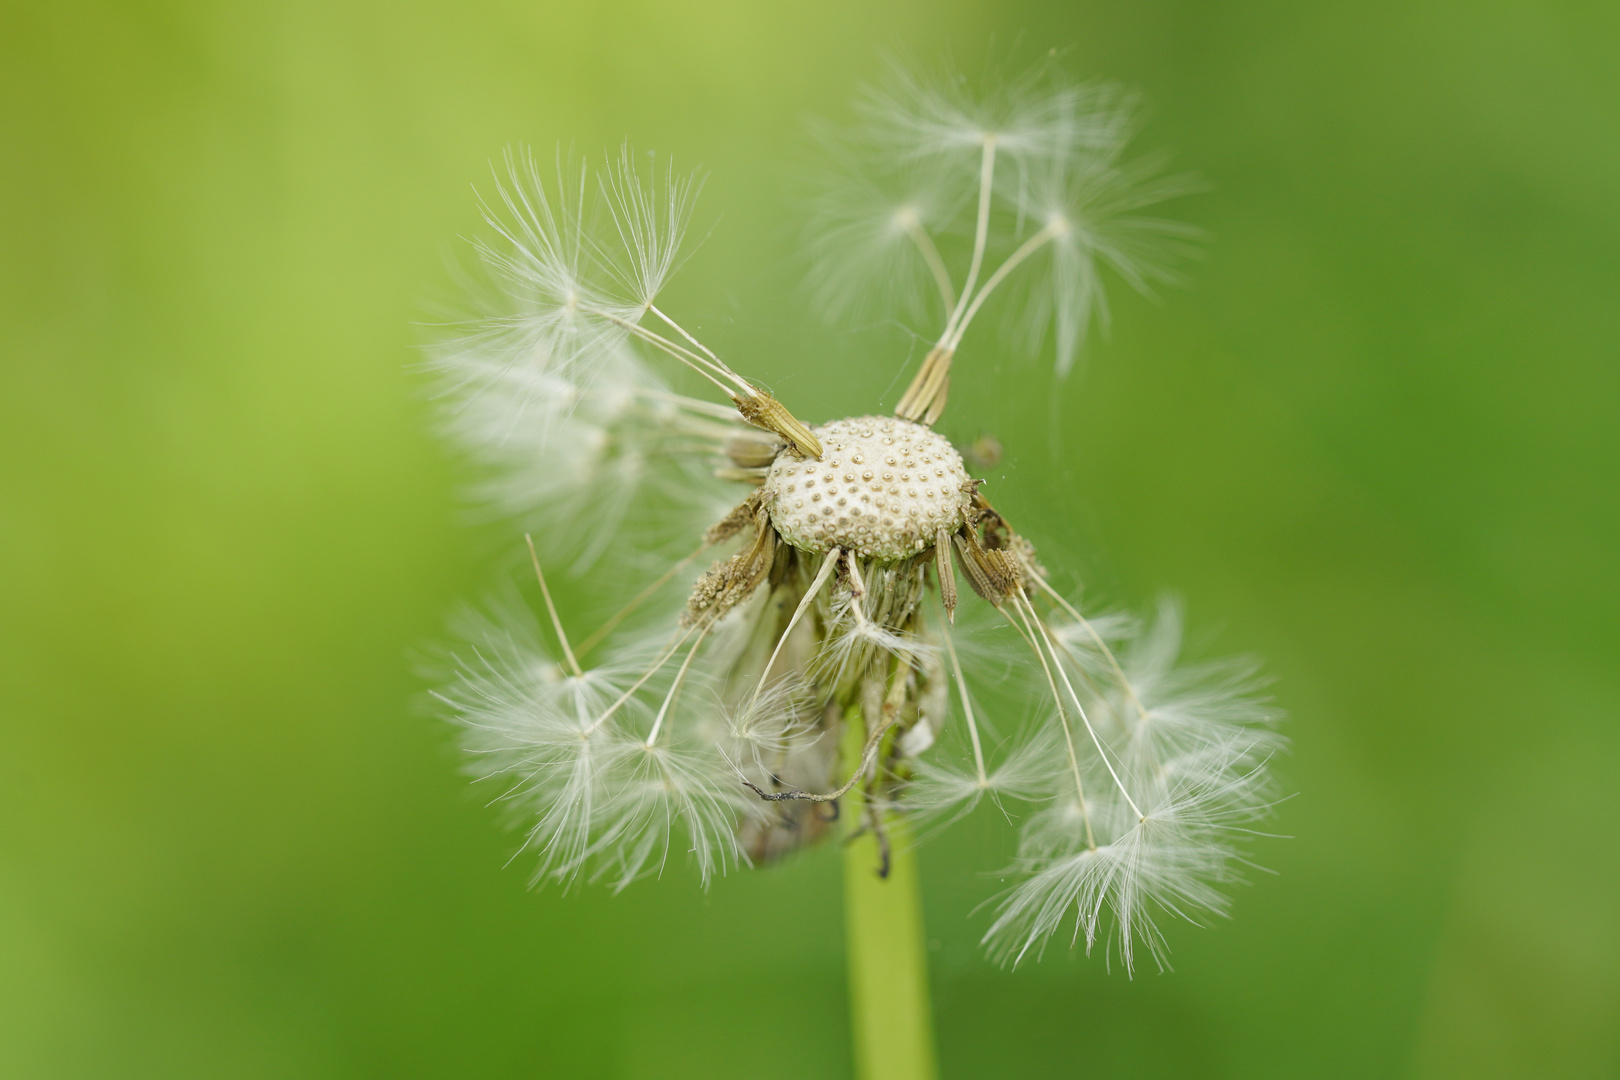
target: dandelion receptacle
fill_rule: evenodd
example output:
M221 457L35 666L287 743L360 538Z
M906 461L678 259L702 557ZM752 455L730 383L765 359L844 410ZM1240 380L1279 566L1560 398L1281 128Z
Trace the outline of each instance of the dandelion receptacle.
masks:
M1222 912L1243 839L1276 798L1266 765L1283 744L1247 665L1181 662L1181 613L1168 601L1149 619L1092 610L1052 582L1046 565L1065 556L1016 530L1017 507L995 506L957 448L934 427L949 407L952 368L995 348L969 332L997 309L1023 352L1049 352L1061 377L1105 315L1104 273L1142 290L1169 279L1197 231L1143 211L1191 189L1154 159L1126 156L1138 117L1133 96L1109 84L1076 84L1049 67L982 92L901 72L859 100L860 125L829 136L830 182L810 213L819 300L834 316L876 302L925 326L932 344L893 410L853 400L847 416L813 424L735 368L659 307L699 185L666 165L648 173L627 148L598 171L559 157L553 166L510 153L486 211L493 235L479 247L488 276L479 317L434 348L446 430L483 468L478 498L526 531L547 612L468 619L455 675L439 693L462 732L470 768L519 827L538 882L598 881L615 890L680 861L703 881L739 865L761 865L837 835L852 841L850 918L858 1061L869 1076L931 1075L926 996L908 819L946 824L988 800L1020 824L1013 879L982 936L991 958L1013 965L1039 957L1051 941L1106 948L1126 968L1167 957L1161 922ZM545 569L623 575L628 550L667 550L688 538L599 631L574 637L552 604ZM1026 681L1039 707L1027 715L994 716L979 689L1007 677ZM684 366L717 393L703 399L675 392L658 365ZM900 958L876 964L858 950L883 947ZM964 620L981 629L969 650L959 639Z

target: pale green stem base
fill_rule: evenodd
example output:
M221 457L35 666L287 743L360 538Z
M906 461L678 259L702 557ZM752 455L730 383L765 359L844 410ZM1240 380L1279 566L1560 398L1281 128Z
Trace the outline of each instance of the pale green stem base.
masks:
M869 831L845 846L845 928L855 1070L858 1080L934 1080L937 1075L928 988L925 941L915 856L906 820L892 816L885 820L892 855L889 876L879 878L880 855L875 837ZM860 798L848 798L843 812L852 829L861 821Z

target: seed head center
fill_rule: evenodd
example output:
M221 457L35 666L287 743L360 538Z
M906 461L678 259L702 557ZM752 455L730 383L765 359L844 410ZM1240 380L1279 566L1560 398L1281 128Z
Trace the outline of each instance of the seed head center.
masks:
M838 545L863 557L892 562L918 553L933 544L939 529L954 533L964 522L964 512L971 500L970 482L960 455L944 437L925 426L895 417L864 416L835 421L812 429L824 448L822 461L809 460L784 451L772 463L764 486L765 504L775 530L791 545L806 552L823 553Z

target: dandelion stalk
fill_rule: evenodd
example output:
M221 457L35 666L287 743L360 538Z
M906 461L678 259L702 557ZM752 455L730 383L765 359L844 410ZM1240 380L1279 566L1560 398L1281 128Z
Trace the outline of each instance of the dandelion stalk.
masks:
M858 787L845 808L845 820L854 823L880 814L876 829L867 826L847 839L844 854L845 935L855 1074L861 1080L932 1080L937 1075L930 1006L923 918L915 854L904 818L867 805ZM856 763L861 755L864 730L858 709L850 711L846 725L845 760Z

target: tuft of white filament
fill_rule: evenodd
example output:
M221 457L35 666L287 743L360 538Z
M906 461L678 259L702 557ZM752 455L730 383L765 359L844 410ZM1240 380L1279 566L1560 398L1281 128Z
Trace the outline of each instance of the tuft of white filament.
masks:
M973 320L970 295L959 295L944 270L952 246L973 238L981 194L990 201L985 251L1029 265L997 292L1009 341L1033 356L1050 333L1058 375L1070 371L1093 322L1107 324L1105 269L1139 292L1178 279L1173 264L1199 251L1200 229L1141 212L1154 205L1201 189L1186 175L1165 175L1163 156L1128 157L1129 143L1142 124L1137 96L1111 83L1073 83L1054 65L977 91L959 74L928 78L895 64L887 81L866 91L857 103L858 124L852 130L826 128L823 136L838 167L827 172L805 230L814 259L816 295L830 317L895 301L914 317L930 308L919 298L936 294L933 309L955 314L963 325ZM980 191L988 164L993 183Z
M1051 764L1045 781L1052 800L1021 827L1017 870L1028 877L1004 895L984 940L992 955L1013 965L1041 951L1049 938L1063 930L1089 950L1110 927L1126 970L1134 968L1137 942L1163 967L1166 947L1157 921L1167 915L1192 921L1226 913L1227 900L1217 886L1234 880L1245 842L1279 797L1266 766L1285 741L1273 729L1278 716L1261 698L1250 667L1240 663L1182 664L1180 606L1166 597L1154 621L1141 630L1124 620L1112 620L1100 628L1078 619L1058 629L1055 656L1071 671L1072 703L1096 736L1097 752L1074 773Z
M746 858L735 839L737 821L758 814L758 801L746 798L716 741L690 723L665 723L658 738L648 737L661 705L670 702L670 676L645 679L651 641L634 642L629 652L574 675L509 614L500 620L468 619L461 630L469 648L455 657L457 676L438 694L463 727L468 772L491 789L487 798L523 828L523 849L536 855L535 881L604 880L619 890L641 876L661 873L672 855L691 860L703 882ZM760 708L751 723L785 737L790 726L779 699ZM689 686L690 712L703 712L714 706L698 686Z

